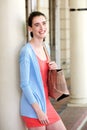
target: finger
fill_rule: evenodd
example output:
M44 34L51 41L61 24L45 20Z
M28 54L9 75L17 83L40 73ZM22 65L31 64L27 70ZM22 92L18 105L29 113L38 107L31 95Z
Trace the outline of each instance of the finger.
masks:
M41 124L45 124L45 120L41 120L41 122L40 120Z
M49 122L49 120L46 120L46 124L50 123Z
M47 120L43 120L42 119L41 124L48 124L50 122Z
M56 62L53 61L49 62L49 65L51 65L55 63Z

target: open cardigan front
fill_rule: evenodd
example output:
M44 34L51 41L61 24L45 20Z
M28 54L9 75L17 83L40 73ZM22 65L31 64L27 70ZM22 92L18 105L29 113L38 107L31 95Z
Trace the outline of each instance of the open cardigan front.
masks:
M41 75L40 70L40 69L36 55L34 52L32 47L30 43L26 43L28 44L25 44L22 48L20 52L20 86L22 90L21 105L21 115L33 118L37 118L37 116L31 104L35 103L36 102L38 103L40 107L43 111L44 112L46 113L46 105L45 96L43 84Z

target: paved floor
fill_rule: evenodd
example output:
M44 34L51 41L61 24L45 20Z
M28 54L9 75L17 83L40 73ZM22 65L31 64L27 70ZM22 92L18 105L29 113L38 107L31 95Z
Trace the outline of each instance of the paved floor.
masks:
M87 130L87 122L86 123L85 118L87 120L87 107L68 107L67 105L69 98L69 97L59 102L54 101L52 102L54 107L59 114L63 121L67 129L68 130Z
M70 97L68 97L58 102L54 100L52 100L52 103L57 112L61 115L60 116L62 119L67 129L68 130L87 130L87 107L71 107L67 106L67 104L69 100ZM70 81L68 81L68 86L70 83Z
M68 107L61 113L60 114L60 115L67 129L68 130L81 130L81 129L84 124L84 120L86 119L87 115L87 108L81 107L82 108L78 107Z
M81 130L87 130L87 121L82 128Z

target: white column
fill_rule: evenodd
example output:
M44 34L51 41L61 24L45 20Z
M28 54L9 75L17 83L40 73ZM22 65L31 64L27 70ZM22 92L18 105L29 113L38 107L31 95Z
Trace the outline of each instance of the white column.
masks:
M87 10L84 9L87 8L87 4L86 0L79 0L81 1L74 0L70 0L70 8L74 10L71 10L70 13L70 30L71 44L71 48L70 46L71 50L71 96L69 105L74 106L86 106L87 104Z
M56 0L55 3L55 51L56 63L58 64L58 68L61 68L60 57L61 57L60 54L60 0Z
M20 117L20 112L19 114L20 108L19 109L20 101L20 93L21 93L19 85L19 62L19 52L20 48L24 42L25 24L25 1L23 0L4 0L6 1L0 0L0 130L25 130L25 128L22 121Z
M64 71L65 77L68 78L70 77L70 23L69 25L70 21L70 17L69 6L69 0L60 0L60 40L61 54L61 64L62 68Z

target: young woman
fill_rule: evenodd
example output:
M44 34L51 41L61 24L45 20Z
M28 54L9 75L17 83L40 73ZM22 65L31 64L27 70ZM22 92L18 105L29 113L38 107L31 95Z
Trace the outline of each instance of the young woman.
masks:
M66 130L66 129L60 117L57 112L56 112L49 99L48 93L47 78L48 69L57 69L57 64L53 61L49 63L47 60L47 58L43 48L43 42L46 36L47 32L47 22L46 17L43 13L36 11L31 13L28 19L28 28L32 38L31 39L21 50L20 55L20 76L22 93L21 102L21 114L22 118L24 121L28 130Z

